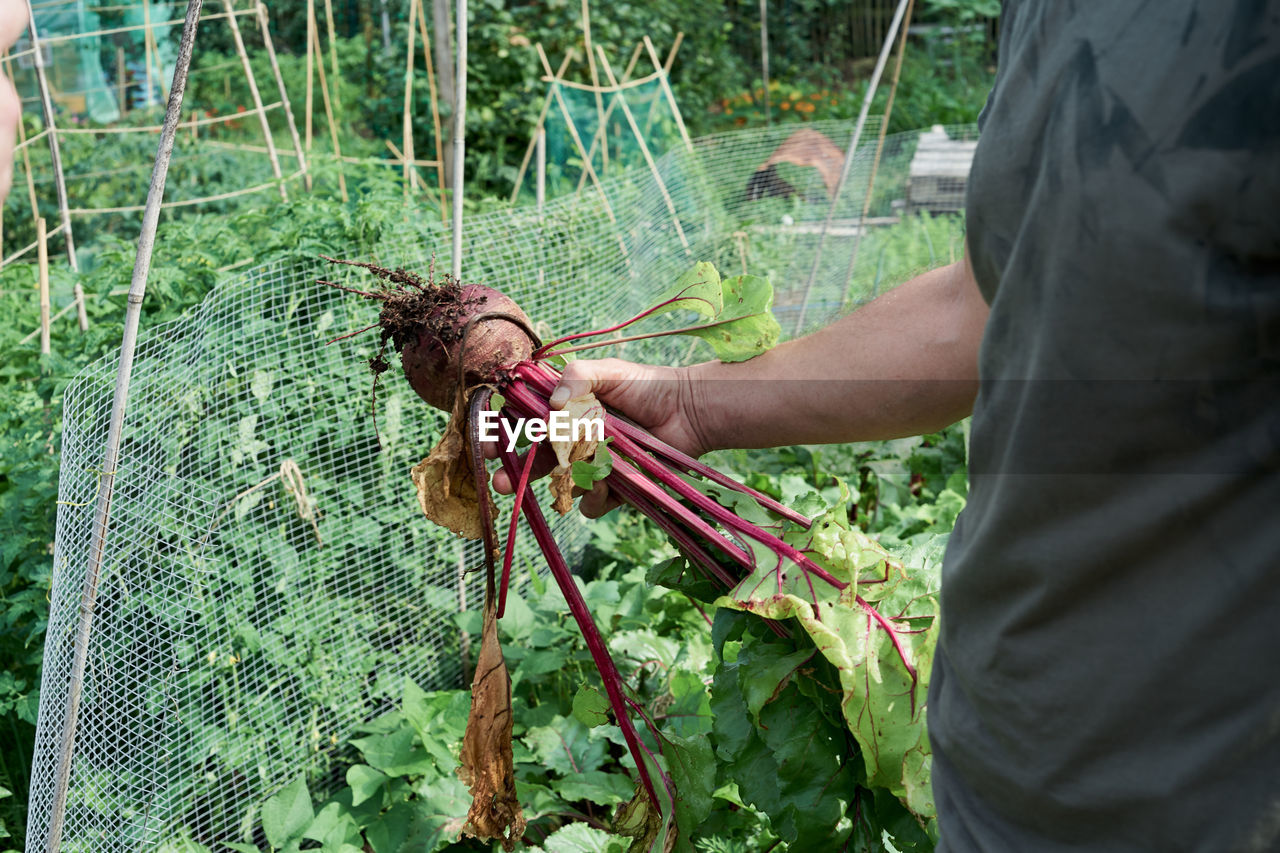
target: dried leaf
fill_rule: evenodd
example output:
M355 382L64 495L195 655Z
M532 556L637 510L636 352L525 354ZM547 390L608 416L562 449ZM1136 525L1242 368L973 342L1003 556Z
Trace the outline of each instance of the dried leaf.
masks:
M562 516L571 511L573 496L572 463L578 461L594 458L598 442L587 429L578 429L578 440L572 440L573 430L568 441L548 441L559 462L551 472L550 490L554 499L553 508ZM581 397L571 398L564 407L563 411L568 414L571 423L579 424L591 420L604 418L604 409L593 394L589 393Z
M505 851L513 851L527 826L515 790L512 744L512 719L510 680L496 632L496 606L491 599L485 607L481 646L472 685L472 704L462 745L458 776L470 789L473 799L462 833L483 840L499 839Z
M411 472L421 507L427 518L465 538L477 540L482 538L478 496L467 450L464 409L456 406L441 440L428 456L415 466ZM492 499L486 494L485 498L492 505Z
M637 781L635 793L630 801L620 804L615 812L612 823L612 829L618 835L632 839L627 853L669 853L674 849L677 833L669 817L666 821L661 811L655 807L641 783Z

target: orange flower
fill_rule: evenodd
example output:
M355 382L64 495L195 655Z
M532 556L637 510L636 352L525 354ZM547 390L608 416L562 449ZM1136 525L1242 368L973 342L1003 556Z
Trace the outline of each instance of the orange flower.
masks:
M780 105L780 109L786 110L790 109L791 105L788 101L783 101Z

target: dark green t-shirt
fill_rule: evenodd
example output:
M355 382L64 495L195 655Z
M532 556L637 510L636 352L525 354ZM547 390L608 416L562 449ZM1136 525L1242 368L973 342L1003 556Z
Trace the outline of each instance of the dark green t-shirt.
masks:
M1280 850L1280 0L1151 0L1005 0L1001 22L1000 63L970 181L967 222L970 258L990 311L980 356L981 386L972 422L970 499L953 535L944 568L941 640L929 696L935 795L945 851L1177 851Z

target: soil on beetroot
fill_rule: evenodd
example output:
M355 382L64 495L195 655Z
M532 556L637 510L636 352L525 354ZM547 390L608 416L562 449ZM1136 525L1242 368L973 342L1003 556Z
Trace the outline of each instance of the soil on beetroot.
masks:
M417 342L420 335L426 332L446 346L456 342L460 338L461 319L467 315L467 308L479 304L479 299L465 300L462 295L462 284L450 274L444 274L438 282L435 278L433 261L426 277L402 268L385 268L371 263L350 261L321 256L325 261L366 269L387 285L379 290L363 291L324 280L320 282L382 303L378 323L353 334L380 327L380 341L385 346L389 341L397 352L403 351L404 347Z

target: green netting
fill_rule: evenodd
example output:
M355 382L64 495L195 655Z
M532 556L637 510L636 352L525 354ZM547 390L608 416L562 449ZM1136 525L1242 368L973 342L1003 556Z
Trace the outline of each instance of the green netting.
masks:
M195 850L251 840L262 802L302 772L322 792L344 760L341 748L357 727L396 702L408 677L427 689L460 685L462 645L454 614L481 598L474 574L464 584L459 570L479 565L479 549L433 527L421 517L408 471L433 445L442 421L390 374L379 397L380 442L369 415L369 338L325 343L370 321L371 308L353 296L313 283L319 275L364 284L363 273L303 256L226 278L196 311L178 322L147 330L138 350L92 631L62 844L63 851ZM670 146L652 170L642 164L611 172L600 188L566 192L539 213L527 205L468 219L463 274L509 292L546 333L603 328L638 312L695 260L771 276L777 290L777 314L787 335L823 322L929 265L957 258L963 240L960 218L920 216L861 230L858 225L875 151L874 126L859 150L820 258L817 252L829 204L818 170L798 167L786 174L790 194L748 192L760 167L797 125L734 132ZM109 358L86 369L66 391L52 597L30 799L28 851L44 850L50 825L56 772L116 362ZM434 215L407 217L412 223L374 248L378 262L425 269L432 254L448 269L450 238ZM917 134L889 136L872 193L874 211L891 213L906 196ZM663 339L630 344L614 355L673 363L708 357L697 341ZM585 529L571 514L556 529L572 560ZM844 122L806 125L843 147L851 128ZM541 566L525 536L520 565L525 573ZM855 237L861 241L856 264L849 270Z

